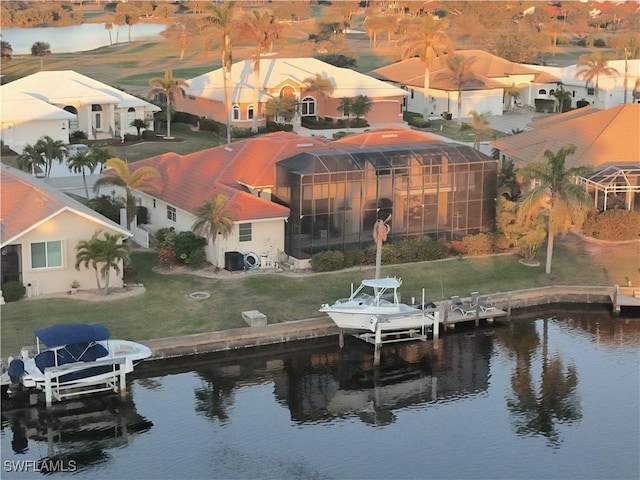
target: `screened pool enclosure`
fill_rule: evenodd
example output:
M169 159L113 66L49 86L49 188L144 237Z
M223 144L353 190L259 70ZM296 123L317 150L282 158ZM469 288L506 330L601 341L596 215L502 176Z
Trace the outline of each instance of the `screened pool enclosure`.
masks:
M416 145L386 146L367 149L359 148L301 153L277 163L274 195L277 200L290 208L290 216L286 224L286 252L297 258L308 258L315 253L329 249L344 250L362 249L372 244L372 228L377 218L386 219L391 215L389 241L412 237L450 240L492 229L495 216L497 161L466 145L434 142Z

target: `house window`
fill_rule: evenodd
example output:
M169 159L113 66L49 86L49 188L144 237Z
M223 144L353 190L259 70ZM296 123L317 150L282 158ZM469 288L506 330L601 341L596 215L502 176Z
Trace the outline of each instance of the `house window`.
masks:
M156 200L154 197L153 202L153 208L156 208Z
M127 111L127 124L130 125L136 118L135 113L136 113L134 108L132 107L130 107Z
M548 92L544 89L540 89L538 92L539 95L546 95L547 93Z
M280 91L280 96L281 98L287 96L293 96L296 94L295 93L294 89L290 86L284 86Z
M314 98L310 97L304 97L301 102L301 116L316 116L316 102Z
M549 92L550 95L554 95L555 94L555 90L553 89L552 88Z
M572 98L575 98L576 92L574 91L572 91Z
M238 105L234 105L233 108L233 120L239 120L240 118L240 109Z
M252 224L250 223L241 223L243 224L239 224L239 241L242 242L251 241L252 239Z
M31 267L35 269L43 268L62 267L62 241L53 241L49 242L31 243Z
M593 87L588 87L587 90L587 95L594 95L595 92L595 88Z
M250 105L247 109L247 118L249 119L253 119L254 117L254 109L252 105Z
M175 207L168 205L167 206L167 219L169 219L171 221L176 222L177 212Z
M410 98L413 99L414 97L414 89L411 89L410 92Z

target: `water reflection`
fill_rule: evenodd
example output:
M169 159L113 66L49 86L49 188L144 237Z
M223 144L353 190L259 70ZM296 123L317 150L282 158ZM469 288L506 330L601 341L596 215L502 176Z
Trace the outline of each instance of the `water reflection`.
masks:
M557 353L550 355L548 351L548 325L551 318L543 318L542 323L542 339L541 341L536 327L539 323L528 323L513 322L501 337L505 344L512 352L515 357L516 363L511 376L511 384L514 397L507 400L507 406L513 417L512 420L516 433L521 436L540 435L546 438L550 446L557 447L562 442L556 424L575 422L581 418L580 400L576 393L578 375L575 366L570 364L565 369L561 355ZM533 370L539 370L540 374L537 383L534 377Z
M79 400L71 400L58 404L49 412L41 407L7 409L7 404L3 401L2 430L10 429L12 436L11 445L14 453L22 455L30 451L29 442L46 444L46 456L37 462L42 465L71 465L74 469L105 462L109 457L108 450L128 445L137 434L148 431L153 426L152 422L138 414L134 403L130 396L124 399L111 395Z

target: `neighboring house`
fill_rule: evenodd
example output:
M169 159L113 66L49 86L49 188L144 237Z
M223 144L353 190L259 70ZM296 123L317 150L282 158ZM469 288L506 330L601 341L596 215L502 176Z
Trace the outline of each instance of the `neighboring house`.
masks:
M317 137L300 137L295 134L281 132L244 140L183 156L171 153L137 162L130 167L153 166L160 174L160 184L155 196L136 191L139 204L148 209L148 229L154 231L164 227L173 227L178 231L192 230L194 208L221 193L230 198L228 208L235 218L234 230L228 238L217 238L214 249L208 244L207 253L208 260L221 265L226 252L256 253L271 262L280 261L283 253L296 259L309 259L313 253L331 249L343 250L364 248L372 244L372 229L376 219L392 215L391 239L418 238L450 239L492 230L495 213L497 162L467 145L441 142L427 135L404 128L389 128L352 136L333 142Z
M545 87L559 83L559 79L536 70L531 66L523 65L509 61L481 50L460 50L454 54L475 59L471 69L479 82L462 86L462 117L469 117L469 111L474 110L481 113L488 112L492 115L501 115L512 106L512 100L503 90L514 85L521 88L519 99L523 104L534 106L537 95L531 89L531 85L541 85ZM414 57L375 70L369 73L372 77L392 83L409 92L404 110L420 113L424 111L430 116L445 116L449 113L452 120L457 118L458 86L446 78L447 68L437 64L429 70L430 87L426 93L424 87L425 65L419 58Z
M149 129L153 129L153 114L161 110L158 106L76 72L70 71L42 71L0 86L0 112L1 116L0 137L4 143L20 154L27 144L32 144L44 135L69 143L70 135L75 131L83 131L89 139L110 138L127 133L137 134L136 128L129 126L134 119L147 120Z
M402 105L406 92L400 89L347 68L340 68L313 58L271 58L260 60L260 86L258 98L261 113L258 114L258 106L254 104L254 89L255 81L252 60L241 61L233 64L231 74L231 94L232 124L237 127L251 128L254 115L258 115L258 126L264 126L266 122L264 105L270 98L292 95L299 101L299 114L290 122L299 125L302 116L338 119L346 118L339 109L340 99L344 97L354 97L365 94L372 102L372 107L366 118L369 123L383 123L396 124L402 122ZM176 110L226 123L222 68L187 80L189 84L185 97L180 96L176 97ZM304 79L315 78L317 73L331 81L335 91L326 97L316 92L304 93Z
M577 147L575 154L567 156L565 167L586 166L593 168L593 173L580 181L603 195L594 194L596 206L604 210L616 204L629 209L640 210L640 121L640 104L626 104L604 110L588 107L582 108L536 121L530 124L532 130L489 142L492 147L499 150L501 160L507 159L519 165L544 159L544 151L549 150L556 152L564 145L573 144Z
M28 297L68 291L73 280L79 282L81 289L96 289L97 285L94 271L81 266L79 271L75 269L77 243L81 240L89 240L96 231L129 236L129 232L113 222L35 177L14 168L2 165L0 178L1 194L1 236L2 284L11 281L21 282L27 289ZM122 275L110 274L110 286L119 287L123 285Z
M585 68L577 65L572 65L565 67L538 66L531 67L559 79L565 91L571 93L571 106L575 108L577 101L582 100L599 109L607 109L625 103L625 70L627 74L626 87L627 94L626 103L640 103L640 98L633 98L634 87L640 82L640 59L631 59L626 62L622 60L612 60L606 63L608 67L615 69L618 73L613 76L600 75L598 79L598 91L596 96L595 82L588 82L578 79L578 73ZM539 84L537 92L532 92L539 98L549 94L548 87L545 92L545 85Z

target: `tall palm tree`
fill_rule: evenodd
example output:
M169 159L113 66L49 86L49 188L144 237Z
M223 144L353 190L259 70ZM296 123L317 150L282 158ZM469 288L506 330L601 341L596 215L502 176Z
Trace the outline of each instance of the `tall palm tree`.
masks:
M518 175L521 180L533 180L537 185L522 197L518 214L521 221L531 215L536 215L541 209L548 218L547 223L547 244L546 273L550 275L554 240L556 234L564 235L572 224L581 224L590 208L591 200L585 189L573 181L577 177L583 175L589 171L588 167L581 166L565 169L566 157L575 153L576 147L571 144L563 146L556 154L549 149L544 152L545 162L534 162L527 164L519 169Z
M463 87L483 86L483 82L475 75L472 69L473 65L476 61L476 57L466 57L462 55L447 55L446 60L447 70L438 74L439 77L443 77L452 83L456 87L457 93L457 124L459 127L462 123L462 91Z
M580 55L578 63L578 67L582 67L576 72L576 77L585 81L587 85L590 82L594 84L596 98L598 98L599 88L599 80L600 76L608 76L613 77L618 75L620 73L614 68L608 66L608 62L612 57L602 54L600 51L596 50L589 54Z
M104 175L97 179L94 185L94 191L99 191L100 187L104 185L118 186L124 188L126 194L127 228L130 228L131 223L135 215L136 207L135 198L132 191L137 190L152 193L157 190L157 183L159 176L157 170L149 166L143 166L131 172L126 161L118 158L112 158L105 162L105 167L110 168Z
M18 155L17 160L19 169L31 172L35 177L37 168L44 167L46 173L46 163L41 151L35 145L27 144L20 155Z
M92 153L91 149L85 149L79 151L67 159L67 163L69 170L75 173L81 173L82 175L86 198L89 198L89 193L85 173L87 169L92 174L97 167L97 162Z
M49 178L54 160L62 164L67 152L66 144L61 140L55 140L49 136L44 136L36 142L35 146L41 153L45 162L45 177Z
M406 59L417 55L425 65L424 86L424 96L427 97L430 84L430 69L434 62L441 57L448 51L453 51L450 40L445 31L448 25L445 20L435 18L431 15L425 15L416 18L407 27L405 32L398 42L398 47L402 48L402 58ZM425 100L423 113L426 119L427 113L427 104Z
M107 29L109 36L109 45L111 46L113 43L112 38L112 34L111 32L113 28L113 23L111 22L105 22L104 27L106 31Z
M520 87L516 86L513 82L512 85L503 89L504 96L508 96L509 100L509 102L507 106L507 110L508 112L511 108L512 102L515 103L519 97L520 93Z
M185 90L190 86L186 80L179 78L174 78L172 70L166 69L164 77L154 77L149 80L150 89L148 93L149 98L159 94L163 95L166 101L167 134L167 138L171 138L170 128L171 114L171 108L172 104L175 104L175 99L177 95L185 96Z
M319 97L326 98L334 92L334 88L333 84L329 78L323 77L320 73L316 73L315 76L305 78L302 83L303 83L303 91L307 94L318 94ZM316 121L318 118L318 108L316 108L315 115Z
M225 195L219 194L214 197L205 201L205 202L194 209L195 220L192 226L192 231L196 234L211 240L212 248L214 245L218 234L222 234L223 238L227 238L233 230L234 225L233 214L227 207L230 199ZM213 259L214 266L217 266L217 257ZM213 252L215 256L215 248Z
M231 33L237 30L238 24L234 17L236 2L227 0L220 4L207 4L208 11L207 18L216 31L216 34L220 36L223 76L224 99L226 115L227 133L227 143L231 143L231 109L230 100L232 57L232 44ZM204 41L207 46L211 41L211 35Z

